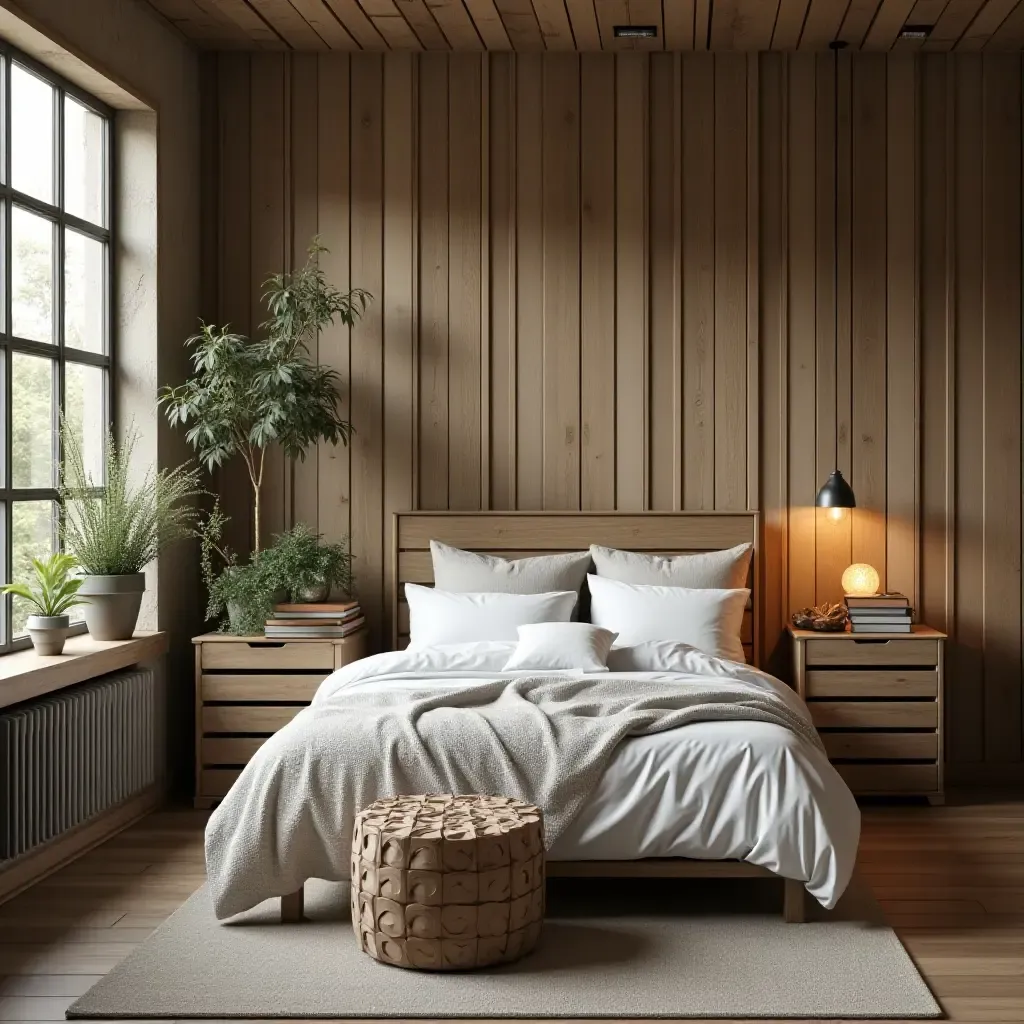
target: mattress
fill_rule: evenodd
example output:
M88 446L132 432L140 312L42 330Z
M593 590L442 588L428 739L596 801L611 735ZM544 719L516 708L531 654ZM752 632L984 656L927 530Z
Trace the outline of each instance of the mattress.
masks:
M783 726L755 721L701 721L667 731L627 738L617 746L598 784L547 854L551 860L628 860L651 857L743 860L805 883L808 892L826 907L833 907L850 881L859 840L860 815L854 798L822 750ZM258 753L210 820L207 837L208 870L219 915L238 912L242 904L291 892L310 876L343 881L349 871L348 846L324 823L332 815L314 807L298 812L281 791L302 786L302 760L317 756L306 735L306 749L288 751L290 725L280 732ZM312 704L326 708L342 689L389 693L457 688L466 682L509 677L501 670L515 644L477 643L389 653L364 659L333 674L321 686ZM785 684L753 668L695 654L691 647L675 672L672 651L685 645L669 645L656 670L641 675L684 687L723 672L758 689L768 688L809 718L801 701ZM270 829L275 841L258 843L258 854L242 837ZM637 671L601 674L603 678L637 678Z

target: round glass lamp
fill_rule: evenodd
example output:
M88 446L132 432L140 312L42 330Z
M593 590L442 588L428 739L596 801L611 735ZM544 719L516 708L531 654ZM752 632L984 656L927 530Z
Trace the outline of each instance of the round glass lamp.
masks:
M849 566L842 575L842 584L845 594L853 596L872 596L878 592L880 581L879 574L871 565L864 563L856 563Z

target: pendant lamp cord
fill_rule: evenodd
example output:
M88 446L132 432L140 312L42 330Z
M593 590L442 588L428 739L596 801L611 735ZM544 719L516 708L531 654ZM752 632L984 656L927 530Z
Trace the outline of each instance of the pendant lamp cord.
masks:
M833 272L834 334L834 411L838 418L839 295L839 148L839 54L848 44L842 40L834 40L828 44L834 55L834 160L833 164L834 190L833 202L834 256ZM838 429L837 427L834 469L838 471Z

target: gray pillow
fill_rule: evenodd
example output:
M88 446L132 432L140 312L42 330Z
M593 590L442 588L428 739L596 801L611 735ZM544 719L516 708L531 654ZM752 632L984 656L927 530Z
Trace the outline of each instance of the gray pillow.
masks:
M598 576L626 584L682 587L694 589L739 589L746 588L753 548L753 544L745 543L729 549L689 555L664 556L643 554L595 545L591 546L590 552Z
M530 557L513 560L470 552L431 539L430 545L435 585L440 590L462 593L488 593L534 594L561 591L575 591L578 595L590 569L591 557L588 551Z

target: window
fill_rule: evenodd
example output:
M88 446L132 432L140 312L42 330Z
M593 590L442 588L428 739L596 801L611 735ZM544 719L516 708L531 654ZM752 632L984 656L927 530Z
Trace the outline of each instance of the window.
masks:
M58 545L57 494L61 415L80 437L86 457L100 477L105 428L110 416L111 306L111 117L109 109L12 48L0 43L0 267L0 549L5 581L28 579L32 557L51 553ZM28 645L24 627L31 609L20 599L5 598L0 618L0 653Z

